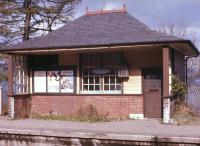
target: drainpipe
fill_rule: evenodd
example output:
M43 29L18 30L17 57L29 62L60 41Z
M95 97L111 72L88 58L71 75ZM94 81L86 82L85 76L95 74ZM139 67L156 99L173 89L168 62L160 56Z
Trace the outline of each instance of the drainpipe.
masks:
M198 57L198 55L194 55L196 56L187 56L185 59L185 81L187 88L188 86L188 67L187 62L188 64L188 59L195 57ZM186 99L186 103L188 103L188 96Z

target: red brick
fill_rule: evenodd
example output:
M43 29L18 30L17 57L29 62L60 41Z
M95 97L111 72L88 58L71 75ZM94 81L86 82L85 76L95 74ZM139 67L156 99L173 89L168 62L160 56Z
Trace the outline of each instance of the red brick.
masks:
M79 96L32 96L31 105L31 112L37 112L41 114L49 114L51 110L51 112L53 112L66 115L76 114L80 107L84 107L90 105L92 105L97 108L98 111L105 114L105 113L109 113L109 116L114 117L123 117L136 113L143 114L143 96L131 96L133 95L127 96L128 95L120 96L94 96L96 95L91 96L87 96L81 95L83 96L77 95Z

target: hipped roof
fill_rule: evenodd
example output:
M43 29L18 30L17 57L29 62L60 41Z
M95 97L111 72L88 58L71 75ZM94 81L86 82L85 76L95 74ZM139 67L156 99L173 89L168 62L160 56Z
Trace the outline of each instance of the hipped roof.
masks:
M8 51L27 50L37 50L63 48L68 49L85 47L106 46L123 45L130 44L128 45L141 44L168 43L178 42L181 43L187 43L196 54L198 54L198 50L193 43L189 40L182 39L177 37L168 35L154 30L152 30L143 23L125 11L119 11L121 12L99 13L91 14L87 14L77 19L66 24L62 27L44 36L38 37L32 39L6 48L0 49L0 52Z

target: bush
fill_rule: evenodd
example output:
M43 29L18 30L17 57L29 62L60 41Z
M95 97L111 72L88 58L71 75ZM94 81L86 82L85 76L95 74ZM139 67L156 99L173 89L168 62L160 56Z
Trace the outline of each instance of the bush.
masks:
M185 102L185 97L187 93L187 87L185 83L181 81L179 77L175 75L173 75L172 78L172 93L175 98L175 105L177 106Z
M172 81L172 93L174 97L174 101L171 102L175 104L173 104L172 117L172 119L174 119L175 120L177 124L191 124L200 123L200 118L197 113L198 112L194 111L192 107L188 105L185 101L185 97L187 93L187 87L185 83L181 81L179 77L174 75L173 74Z
M181 105L180 103L178 110L175 111L172 117L172 120L173 118L176 122L176 124L180 125L185 124L183 125L188 124L199 124L200 122L200 118L197 112L193 110L194 109L190 106L184 103L182 103Z
M101 121L109 121L108 114L109 113L105 114L100 114L97 110L93 105L88 105L90 106L82 107L80 108L78 112L78 115L76 115L80 118L77 118L81 120L80 121L96 122Z

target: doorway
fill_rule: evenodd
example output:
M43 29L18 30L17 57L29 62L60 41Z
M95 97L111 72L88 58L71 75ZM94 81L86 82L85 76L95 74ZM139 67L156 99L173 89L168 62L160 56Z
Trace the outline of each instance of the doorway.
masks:
M146 69L142 69L143 80L143 84L144 102L144 111L145 117L150 118L161 118L161 111L162 113L161 103L162 85L162 68L144 68Z

